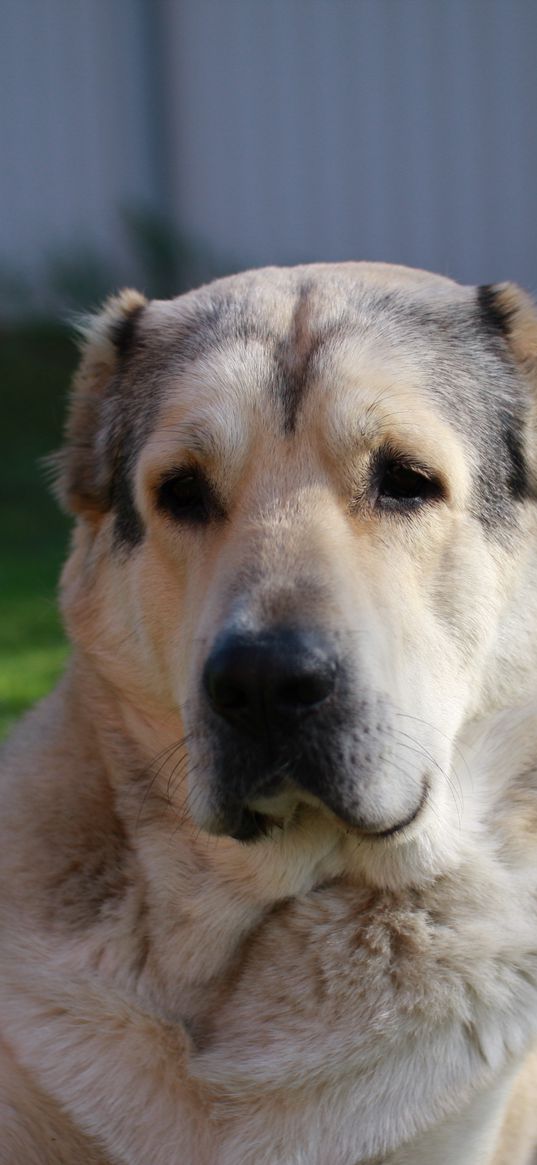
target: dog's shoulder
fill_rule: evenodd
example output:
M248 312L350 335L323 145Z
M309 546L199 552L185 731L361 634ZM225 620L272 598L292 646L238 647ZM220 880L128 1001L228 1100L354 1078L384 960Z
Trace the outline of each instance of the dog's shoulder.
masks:
M132 864L129 842L115 808L114 797L103 763L83 722L74 717L69 698L69 679L68 675L55 691L26 715L5 745L0 758L0 877L4 885L1 908L5 920L11 918L18 925L31 920L45 931L58 927L68 932L88 930L125 892Z

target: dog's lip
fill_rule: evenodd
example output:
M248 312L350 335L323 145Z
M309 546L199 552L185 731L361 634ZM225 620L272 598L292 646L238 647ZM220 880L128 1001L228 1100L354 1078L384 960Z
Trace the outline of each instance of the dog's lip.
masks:
M414 824L424 809L428 800L430 789L429 779L425 777L421 794L417 804L409 815L388 828L381 830L370 829L362 825L356 825L340 819L346 831L364 840L381 841L398 837Z
M265 836L270 827L269 822L266 816L245 807L234 824L233 828L229 830L229 834L234 840L242 842L248 842L255 841Z
M273 798L259 799L249 805L246 809L247 814L257 821L260 828L257 836L262 836L275 827L282 829L293 816L300 803L307 804L326 814L340 829L364 841L368 840L374 843L391 840L402 835L417 821L426 805L430 791L430 782L428 776L425 776L420 797L415 807L405 818L382 830L370 829L366 824L353 822L338 814L319 798L300 790L300 796L294 801L293 812L290 812L289 791L285 799ZM294 789L295 797L298 790Z

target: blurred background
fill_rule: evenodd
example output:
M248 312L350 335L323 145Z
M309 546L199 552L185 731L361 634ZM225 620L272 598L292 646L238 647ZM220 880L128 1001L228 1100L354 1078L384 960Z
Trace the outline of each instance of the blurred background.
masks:
M55 584L69 529L50 498L41 457L59 445L67 385L77 358L71 335L74 318L123 284L135 284L151 296L170 296L215 276L253 265L365 258L424 266L470 283L514 279L537 291L537 69L537 5L534 0L2 0L0 7L0 429L1 553L0 700L2 729L52 684L67 652L55 610Z

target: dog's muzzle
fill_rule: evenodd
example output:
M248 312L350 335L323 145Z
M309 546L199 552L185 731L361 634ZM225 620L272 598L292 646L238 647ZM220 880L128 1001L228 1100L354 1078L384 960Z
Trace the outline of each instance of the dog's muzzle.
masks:
M209 750L212 812L211 829L244 841L260 837L272 823L286 820L302 800L326 809L342 823L369 835L388 836L411 822L421 809L425 786L423 773L407 774L393 754L395 736L389 703L357 678L337 639L330 640L318 629L282 626L255 632L228 628L217 637L203 668L200 728Z

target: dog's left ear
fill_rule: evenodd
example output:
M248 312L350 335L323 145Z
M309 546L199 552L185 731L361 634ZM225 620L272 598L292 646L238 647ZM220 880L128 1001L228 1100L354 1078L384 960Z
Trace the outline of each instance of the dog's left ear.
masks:
M501 338L518 369L527 381L529 394L528 435L526 453L534 491L537 491L537 305L529 294L512 282L479 286L477 292L482 322L491 335Z
M134 343L137 322L148 301L137 291L127 289L108 299L97 315L85 318L79 327L81 358L73 383L63 450L51 460L56 476L55 492L61 504L70 513L91 520L97 518L112 506L111 493L114 467L118 454L118 427L121 422L121 401L117 397L117 376Z

